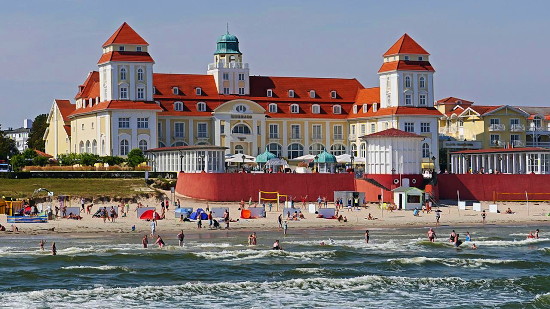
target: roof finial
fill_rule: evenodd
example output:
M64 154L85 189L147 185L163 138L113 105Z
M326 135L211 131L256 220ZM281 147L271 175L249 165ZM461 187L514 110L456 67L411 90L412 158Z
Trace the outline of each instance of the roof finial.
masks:
M227 21L226 25L226 29L228 35L229 33L229 24Z

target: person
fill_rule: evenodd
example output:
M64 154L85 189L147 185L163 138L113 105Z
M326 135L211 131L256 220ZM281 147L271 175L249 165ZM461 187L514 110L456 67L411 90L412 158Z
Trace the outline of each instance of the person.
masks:
M370 236L369 234L369 230L366 230L365 233L364 237L367 244L368 243L369 243Z
M209 225L209 229L212 229L213 221L213 216L212 211L209 211L208 214Z
M142 242L143 248L147 248L148 246L148 239L147 235L144 235L143 239L142 237Z
M485 224L486 222L486 213L484 209L481 214L482 219L482 223Z
M89 205L86 207L86 212L87 214L91 214L91 210L93 206L93 203Z
M110 212L111 222L114 223L115 221L116 216L116 212L113 206L111 206Z
M370 214L372 213L369 213L367 219L370 220L375 220L375 218Z
M253 246L257 245L257 239L256 232L253 232L252 235L252 245L255 245Z
M155 219L153 217L151 224L151 237L154 237L154 235L156 231L157 223Z
M471 237L469 233L470 232L466 232L465 241L471 241Z
M513 213L510 207L509 206L505 212L507 214L513 214Z
M536 229L535 234L534 235L536 239L539 239L539 231L540 233L539 229Z
M288 222L286 219L283 223L283 230L285 236L287 234L288 226Z
M454 231L453 229L449 237L449 242L454 242L456 235L455 229Z
M230 215L228 210L226 209L224 214L224 218L226 226L226 227L224 228L229 229L230 221Z
M85 209L85 199L83 198L81 198L81 209L83 213Z
M183 230L181 230L181 231L177 236L179 242L179 246L182 247L184 242L184 238L185 236L183 232Z
M251 233L248 237L248 245L251 246L253 242L253 236Z
M272 249L275 250L283 250L280 244L279 240L276 240L273 245Z
M56 243L54 241L52 244L52 255L55 255L53 256L57 255Z
M477 248L476 244L474 242L471 248L471 249L476 250Z
M436 225L439 225L440 223L440 216L441 218L440 214L440 211L436 211Z
M6 231L6 229L4 225L3 227L0 223L0 231Z
M455 238L454 239L454 245L455 247L459 247L462 243L461 239L460 241L459 238L459 234L456 234Z
M527 237L528 239L532 239L536 237L535 236L532 231L530 231Z
M415 208L413 212L413 216L419 216L419 212L418 208Z
M278 220L279 228L283 228L282 221L283 221L282 219L282 215L281 213L278 217Z
M268 204L269 212L273 211L272 210L273 205L272 202L269 202Z
M42 239L39 243L40 248L43 252L44 250L45 241L43 240Z
M163 248L165 244L160 235L157 235L157 240L154 242L160 247L158 248Z
M202 217L201 215L203 214L199 214L197 218L197 228L200 229L202 228Z
M435 242L436 234L434 230L432 229L434 228L430 228L428 232L427 233L428 238L430 242Z

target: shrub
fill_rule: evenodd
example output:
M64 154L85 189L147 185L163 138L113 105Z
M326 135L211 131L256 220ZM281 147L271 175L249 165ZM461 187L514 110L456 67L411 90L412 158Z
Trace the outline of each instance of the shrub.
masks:
M144 162L146 162L146 159L141 149L135 148L137 149L132 149L129 153L127 157L128 166L135 167Z

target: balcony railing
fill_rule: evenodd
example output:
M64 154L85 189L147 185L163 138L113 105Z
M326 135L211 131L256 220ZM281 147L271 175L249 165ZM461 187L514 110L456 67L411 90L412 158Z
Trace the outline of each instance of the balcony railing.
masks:
M549 131L550 131L550 124L548 127L542 126L535 126L532 122L528 129L528 131L532 132Z
M512 124L510 127L510 131L515 132L521 132L525 131L525 126L521 124Z
M493 131L491 132L498 131L504 131L505 129L505 125L501 124L491 124L489 127L489 131Z
M490 142L490 146L493 147L504 147L505 143L503 141L497 140L491 140Z
M247 69L249 68L248 63L236 62L218 62L216 63L210 63L208 66L208 70L211 70L223 68L242 69Z
M526 145L528 147L535 147L550 148L550 142L527 142Z
M523 141L518 140L514 140L513 142L512 140L512 146L515 147L525 147L525 142Z

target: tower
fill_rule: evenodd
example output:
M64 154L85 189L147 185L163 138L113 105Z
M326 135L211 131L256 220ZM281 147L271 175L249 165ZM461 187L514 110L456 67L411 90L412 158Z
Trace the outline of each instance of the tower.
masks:
M242 58L242 54L239 49L239 43L238 38L227 31L227 33L220 36L217 42L217 48L214 54L214 63L209 64L207 74L214 76L217 88L219 94L246 95L250 95L249 70L248 63L243 63Z
M149 44L125 22L115 31L115 32L103 45L103 54L98 62L100 83L100 101L120 100L143 101L153 101L153 67L154 61L148 52L148 48Z
M434 98L433 85L433 75L435 71L429 62L429 53L424 49L407 34L404 34L383 56L384 58L383 63L378 73L380 82L380 99L382 108L402 106L409 107L433 107Z

